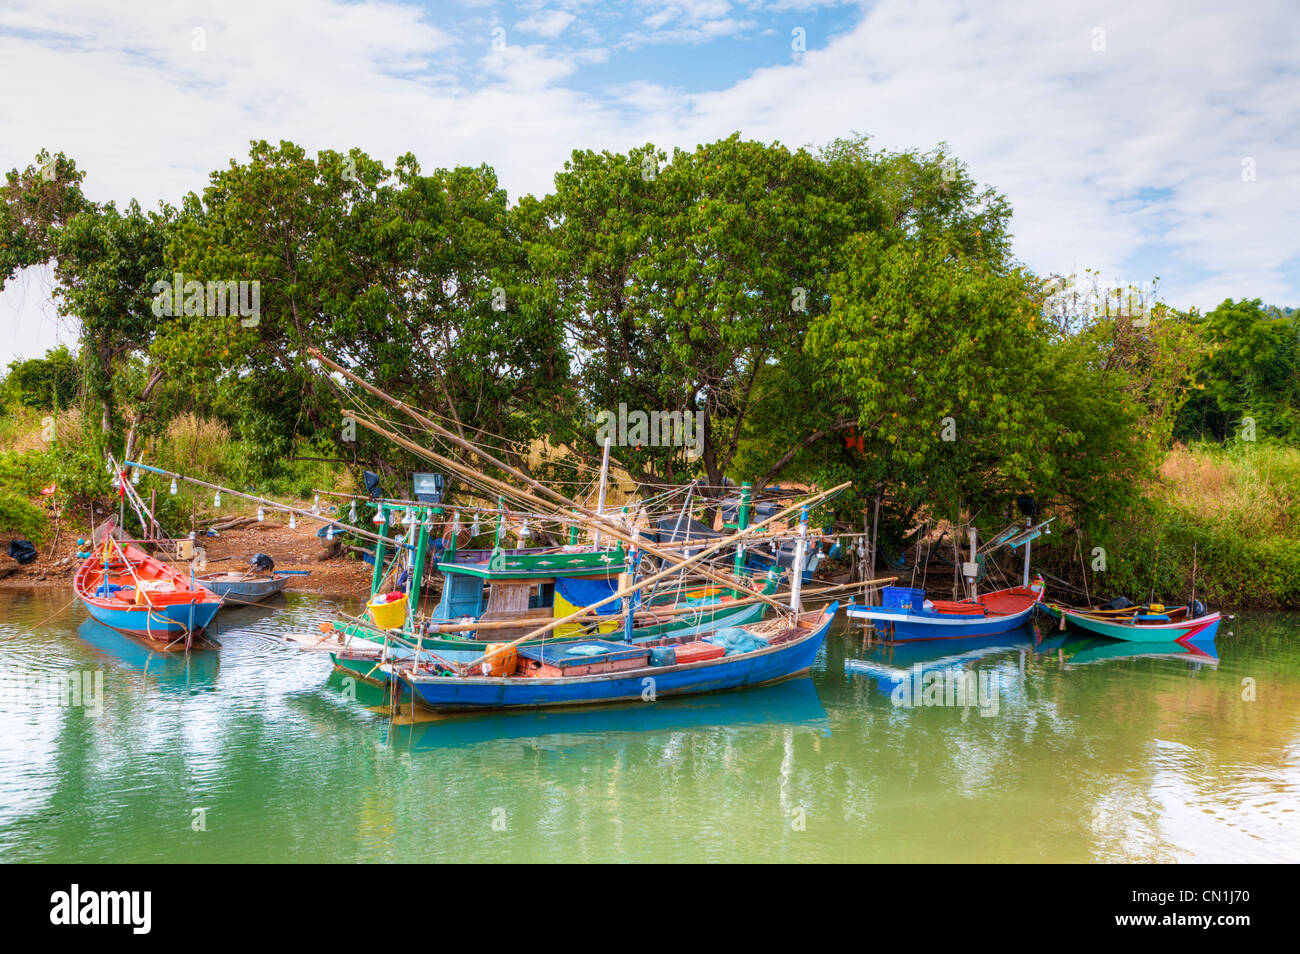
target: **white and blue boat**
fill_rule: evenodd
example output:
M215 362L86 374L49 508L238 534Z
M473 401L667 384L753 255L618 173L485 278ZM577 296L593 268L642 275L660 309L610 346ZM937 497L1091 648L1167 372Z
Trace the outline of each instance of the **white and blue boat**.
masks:
M1042 578L1036 578L1027 586L1017 586L989 592L968 600L950 601L926 599L924 590L907 587L885 587L882 591L882 604L878 606L860 606L851 604L845 609L848 618L872 623L883 639L890 641L908 641L991 636L1016 630L1027 623L1045 594Z

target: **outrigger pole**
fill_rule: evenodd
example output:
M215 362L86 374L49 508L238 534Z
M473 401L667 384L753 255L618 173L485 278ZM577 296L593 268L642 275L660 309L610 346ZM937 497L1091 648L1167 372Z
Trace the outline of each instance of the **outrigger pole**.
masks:
M537 493L531 494L483 473L476 473L462 463L434 452L387 430L355 413L348 414L356 422L412 452L442 465L464 476L487 483L502 492L554 510L558 507L569 510L579 521L584 516L604 533L631 546L639 548L663 560L683 565L683 559L623 531L619 525L562 495L445 428L326 357L317 348L308 348L307 353L386 403L406 414L437 436L472 454L521 481ZM703 576L727 588L738 589L739 581L702 566L697 571ZM786 606L765 594L756 594L758 598L782 612L788 611ZM849 486L851 482L845 482L832 490L837 492Z

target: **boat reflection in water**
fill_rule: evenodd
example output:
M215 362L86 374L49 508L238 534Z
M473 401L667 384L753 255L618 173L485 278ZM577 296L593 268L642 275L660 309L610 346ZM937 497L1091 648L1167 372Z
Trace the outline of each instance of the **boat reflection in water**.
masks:
M1197 640L1136 642L1115 640L1102 637L1082 636L1070 636L1060 647L1066 665L1083 665L1122 659L1147 658L1182 659L1198 668L1204 666L1217 667L1219 659L1213 636Z
M845 675L865 675L872 679L881 692L889 694L899 687L923 679L926 673L972 668L978 663L993 661L1005 656L1045 651L1039 646L1036 632L1030 623L1009 632L968 638L955 638L937 642L881 643L869 646L864 651L864 658L844 660Z
M86 618L77 628L77 637L108 665L117 669L137 672L149 678L162 692L182 692L187 694L214 691L219 670L219 652L189 653L161 653L151 650L146 644L118 632L91 618Z
M824 736L830 736L830 722L811 678L801 677L766 687L613 706L562 708L490 713L416 716L419 721L394 721L390 741L405 748L424 749L462 748L485 742L508 740L530 742L544 748L565 748L593 743L604 744L623 734L708 730L760 725L810 729ZM384 689L355 680L349 685L346 677L336 672L330 676L329 685L355 694L357 701L379 711L387 711Z

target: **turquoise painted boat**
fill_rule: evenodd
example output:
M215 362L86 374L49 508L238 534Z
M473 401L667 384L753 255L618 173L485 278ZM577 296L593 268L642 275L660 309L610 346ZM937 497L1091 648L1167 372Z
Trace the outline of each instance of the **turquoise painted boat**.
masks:
M1206 640L1214 637L1221 621L1221 614L1216 612L1195 616L1189 614L1186 607L1178 607L1167 611L1161 606L1137 607L1135 612L1109 615L1097 612L1081 611L1057 605L1051 608L1070 626L1110 638L1134 642L1186 643L1192 640Z

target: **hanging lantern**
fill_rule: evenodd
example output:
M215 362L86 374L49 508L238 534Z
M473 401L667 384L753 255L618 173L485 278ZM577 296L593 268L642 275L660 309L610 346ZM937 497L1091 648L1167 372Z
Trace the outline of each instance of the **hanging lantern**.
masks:
M349 522L355 524L357 520L356 500L354 499L351 503L349 511Z
M257 518L258 522L264 522L265 516L263 507L259 506L257 512Z
M172 478L170 485L170 495L176 495L178 491L178 487L176 479Z

